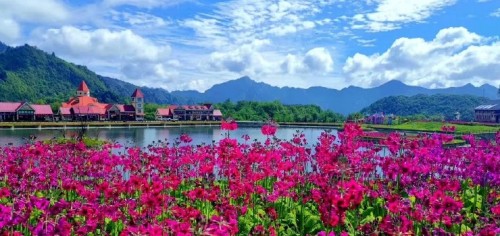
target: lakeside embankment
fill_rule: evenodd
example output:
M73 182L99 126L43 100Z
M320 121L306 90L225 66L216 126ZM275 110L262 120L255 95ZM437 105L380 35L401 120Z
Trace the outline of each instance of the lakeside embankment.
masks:
M24 129L28 128L35 129L72 129L84 127L89 128L138 127L167 127L190 126L218 126L222 123L219 121L133 121L122 122L100 121L92 122L0 122L0 129ZM500 125L487 125L470 123L466 124L458 124L438 122L409 122L404 124L392 125L361 124L364 130L391 131L424 132L445 132L441 130L443 126L455 126L455 135L470 134L494 134L500 130ZM279 122L279 127L295 128L321 128L342 130L345 123L324 123L302 122ZM262 121L237 121L239 127L260 127L267 123Z
M40 129L71 129L84 127L89 128L105 128L120 127L124 128L131 127L165 127L188 126L218 126L222 123L219 121L179 121L175 122L155 121L140 121L118 122L103 121L103 122L96 121L94 122L0 122L0 129L21 129L25 128Z

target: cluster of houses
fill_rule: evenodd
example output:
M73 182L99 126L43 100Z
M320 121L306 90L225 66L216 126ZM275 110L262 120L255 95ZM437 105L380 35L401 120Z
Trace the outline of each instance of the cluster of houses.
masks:
M173 105L169 106L166 108L158 108L156 112L156 120L164 121L187 120L207 121L209 120L214 121L218 121L222 120L222 114L220 110L216 109L210 104L206 104L202 105L183 105L179 106Z
M53 121L57 120L68 121L82 120L91 121L116 120L144 120L144 94L137 88L131 96L132 100L131 105L100 103L98 99L90 96L90 90L83 80L77 89L75 97L71 97L68 101L63 103L56 114L54 114L50 105L32 104L25 102L0 102L0 121Z
M0 102L0 121L54 121L58 120L65 121L143 121L145 116L144 107L144 95L140 89L136 89L131 96L131 104L111 104L98 102L98 99L90 96L90 90L83 80L77 89L75 97L71 97L68 101L63 103L56 114L54 114L50 105L32 104L25 102ZM156 112L156 119L164 121L171 120L222 120L222 115L221 111L216 109L210 104L189 106L187 105L177 106L170 106L166 108L158 108Z

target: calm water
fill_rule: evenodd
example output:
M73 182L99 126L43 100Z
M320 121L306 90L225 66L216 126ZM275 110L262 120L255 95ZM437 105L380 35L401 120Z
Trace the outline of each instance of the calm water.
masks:
M166 142L172 142L182 134L187 134L193 138L193 144L211 143L213 141L218 141L224 138L226 131L222 131L219 127L201 127L161 127L101 128L91 128L87 130L88 137L94 137L120 143L127 146L139 146L144 147L159 141ZM36 136L36 140L46 140L65 136L71 137L76 135L77 130L45 129L41 130L35 129L0 129L0 146L11 145L21 145L27 142L27 139L32 135ZM298 130L304 134L310 145L316 143L317 139L324 129L316 128L288 128L280 127L275 135L281 139L290 140ZM267 138L261 134L260 128L246 128L240 127L238 130L230 132L230 137L239 139L243 143L242 135L249 135L251 140L258 139L256 140L263 141ZM336 130L331 131L336 135Z

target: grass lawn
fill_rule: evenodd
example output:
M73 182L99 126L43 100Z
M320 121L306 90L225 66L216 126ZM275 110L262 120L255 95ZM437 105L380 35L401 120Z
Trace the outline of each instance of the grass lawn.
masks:
M371 125L367 124L366 127L377 128L391 129L400 130L404 130L427 131L441 131L441 127L444 125L449 126L456 126L456 134L467 133L487 133L496 132L500 130L500 126L489 126L477 124L468 125L437 122L409 122L404 124L392 125Z

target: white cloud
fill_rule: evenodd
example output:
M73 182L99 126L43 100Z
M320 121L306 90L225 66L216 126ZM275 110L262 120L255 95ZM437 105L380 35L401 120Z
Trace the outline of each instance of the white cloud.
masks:
M500 8L497 9L489 15L492 15L490 16L496 17L500 17Z
M324 48L318 47L320 48L314 48L307 52L304 58L303 62L306 67L311 71L320 72L329 72L333 71L333 61L331 56L328 50Z
M243 74L247 74L252 75L259 74L264 72L268 72L272 67L269 62L266 61L263 56L259 51L263 47L270 44L270 40L255 40L254 42L247 44L241 46L233 50L222 52L213 52L210 56L209 66L213 69L220 71L226 70L232 72Z
M148 8L161 7L165 7L177 5L182 3L190 1L191 0L104 0L103 3L104 5L112 7L124 5L132 6L140 8Z
M222 52L215 52L211 54L209 63L210 69L217 71L228 71L238 74L265 76L271 74L283 73L288 74L301 74L306 73L321 74L328 73L333 71L333 60L328 50L321 47L311 49L304 56L289 54L285 56L270 51L262 50L272 44L269 40L257 40L249 44L246 44L233 50Z
M0 0L0 40L9 43L16 43L18 39L22 36L22 23L34 23L55 24L58 22L66 20L70 15L66 6L60 2L56 0L23 1Z
M256 0L234 0L216 4L213 14L208 14L184 21L184 26L193 29L198 37L192 41L193 45L197 45L219 49L230 43L234 45L241 45L250 43L255 40L264 40L276 37L283 37L292 34L298 33L315 28L317 24L325 25L330 23L330 20L316 19L321 11L321 8L332 3L331 1L317 0L282 0L278 1Z
M170 52L170 46L159 46L148 40L136 34L130 30L114 31L106 29L84 30L71 26L65 26L58 29L49 29L37 37L40 47L48 50L57 52L64 55L79 57L83 56L104 59L109 59L131 61L139 60L142 61L156 61L164 59Z
M62 2L55 0L22 1L0 0L0 18L9 18L14 20L23 22L42 23L55 23L67 19L70 15L70 14L67 8Z
M70 26L65 26L59 29L50 29L35 36L39 47L50 52L52 51L63 57L79 63L83 63L88 65L93 69L114 68L114 70L121 68L125 80L131 81L135 80L162 79L167 79L177 73L168 69L172 67L168 59L170 54L170 47L167 45L158 45L136 34L132 30L113 31L106 29L84 30Z
M407 0L403 1L399 0L379 0L378 3L377 8L372 12L357 14L352 17L352 29L362 29L373 32L388 31L400 28L404 24L415 22L420 22L424 21L438 11L448 6L455 4L456 0Z
M132 13L126 12L120 12L112 10L111 13L111 17L116 23L120 24L124 24L124 23L133 27L148 28L152 28L159 27L167 25L167 21L160 17L146 13L142 12L136 12Z
M182 21L182 26L192 30L195 37L185 43L190 46L197 47L209 52L209 56L201 59L202 69L208 73L232 79L239 76L248 75L257 80L277 84L272 80L287 75L288 82L305 78L314 79L307 74L315 75L333 72L333 60L328 50L318 45L310 43L304 44L306 40L314 40L319 36L312 33L319 27L326 28L333 22L321 12L335 1L327 0L279 0L275 1L259 0L233 0L215 4L215 9L210 13L201 15ZM202 84L197 82L197 88Z
M329 51L325 48L321 47L317 47L310 50L302 57L296 55L288 54L284 60L280 65L282 72L289 74L294 74L298 73L307 74L325 74L333 71L333 60L331 56Z
M11 19L0 19L0 41L6 43L11 43L15 41L16 39L20 37L21 31L20 27L17 22Z
M500 41L482 37L461 27L442 29L431 42L420 38L398 38L387 51L381 54L366 55L358 53L348 58L343 68L344 73L350 83L365 87L377 86L390 80L396 79L412 85L417 85L429 87L440 87L459 86L469 83L479 84L488 83L497 84L500 80Z

